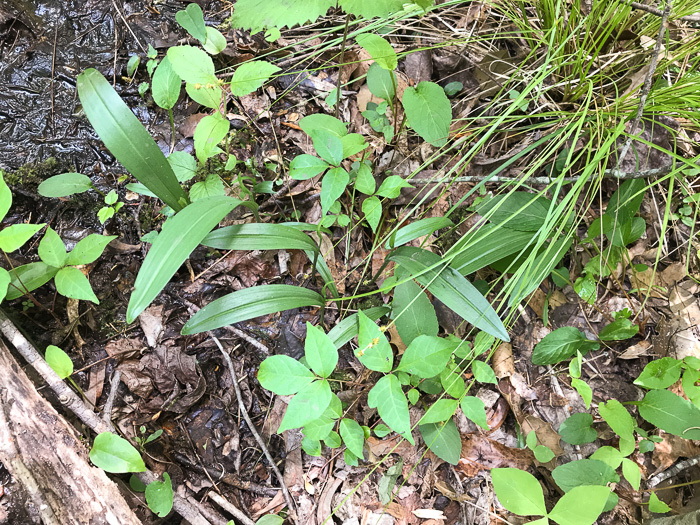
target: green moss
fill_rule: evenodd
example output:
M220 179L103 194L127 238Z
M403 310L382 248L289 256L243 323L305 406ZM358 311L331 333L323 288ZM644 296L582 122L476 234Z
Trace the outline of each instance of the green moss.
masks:
M59 174L73 171L74 167L66 162L50 157L44 161L39 163L29 163L21 167L15 171L6 171L4 177L7 184L15 186L21 186L29 190L35 190L41 182L52 176Z

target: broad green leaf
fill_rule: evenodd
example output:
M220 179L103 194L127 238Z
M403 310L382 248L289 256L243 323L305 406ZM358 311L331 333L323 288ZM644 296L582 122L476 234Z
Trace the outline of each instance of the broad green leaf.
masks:
M613 232L612 245L620 247L624 247L637 241L646 232L646 223L644 219L640 217L633 217L632 219L622 224L614 229Z
M218 80L215 74L215 70L213 62L210 56L201 49L190 46L173 46L168 49L167 56L170 62L172 68L179 77L187 83L209 86L218 85Z
M261 363L257 377L262 387L279 395L290 395L295 394L310 383L317 377L306 367L294 358L284 355L275 355L267 358Z
M46 283L54 277L59 269L48 265L43 262L34 262L20 266L8 272L11 278L10 284L8 285L6 299L11 300L15 299L24 295L26 291L32 291Z
M440 229L453 227L454 223L446 217L435 217L429 218L421 219L399 229L385 244L385 248L398 247L421 237L431 234Z
M333 0L285 0L281 2L269 2L269 0L237 0L231 20L234 27L249 29L255 33L267 28L274 28L281 29L286 26L290 28L296 25L301 25L308 21L314 22L327 12L329 8L336 5Z
M12 204L12 195L11 191L7 185L4 180L4 174L2 170L0 170L0 222L4 219Z
M438 85L432 82L422 81L415 88L411 87L406 88L403 94L403 106L409 123L419 136L434 146L439 147L446 145L452 118L451 105L443 89Z
M4 300L7 294L9 285L11 280L11 277L8 271L3 268L0 268L0 303Z
M544 223L554 206L551 200L537 194L525 192L516 191L496 196L483 202L476 208L479 214L490 219L493 224L504 224L507 228L527 232L537 232Z
M307 322L307 336L305 342L305 355L307 363L315 373L322 377L326 378L330 376L334 371L338 361L338 352L330 338L319 328L314 326Z
M74 367L72 361L65 351L58 347L50 344L46 349L45 355L45 359L47 363L59 377L60 379L64 379L70 376L73 372Z
M635 420L629 413L626 407L614 398L605 403L600 403L598 407L601 417L607 422L610 427L621 439L634 440L634 430L636 426Z
M389 343L384 334L374 322L370 319L361 310L358 313L359 331L358 338L358 349L355 354L360 362L365 366L371 370L382 372L390 372L393 366L393 352Z
M90 459L97 467L101 468L107 472L114 473L141 472L147 471L145 465L139 453L127 440L111 432L103 432L96 437L89 455Z
M227 44L226 38L223 34L213 27L207 26L206 29L206 40L203 45L203 47L208 54L215 55L221 53L226 48Z
M411 427L407 401L403 393L400 383L395 375L389 374L379 379L375 385L370 391L368 397L368 404L370 408L377 408L379 415L386 424L393 430L409 441L411 444L415 444L411 434Z
M58 293L66 297L81 300L87 300L99 305L99 300L97 299L87 278L80 270L74 267L69 266L59 269L55 276L55 285Z
M145 490L145 496L149 509L158 516L162 518L168 515L172 509L173 505L173 491L170 477L168 473L164 471L163 476L164 481L155 480L148 485Z
M191 204L166 221L161 232L153 243L137 276L127 310L127 322L131 323L155 298L205 236L232 210L241 202L236 199L225 197L212 197Z
M390 43L379 35L368 33L357 35L356 39L357 43L366 50L377 64L384 69L391 71L397 68L398 62L396 53Z
M210 197L225 196L225 190L223 182L217 173L212 173L207 176L205 180L193 184L189 193L191 202L193 202Z
M473 396L464 396L460 402L460 406L465 416L483 429L488 430L489 428L487 420L484 402L480 398Z
M320 113L316 113L302 118L299 122L299 126L307 135L311 136L313 132L321 130L326 131L334 135L338 138L342 138L348 134L347 125L342 122L338 119L332 116Z
M389 258L410 272L416 281L425 287L442 302L467 321L481 330L505 341L510 340L506 330L498 316L486 299L480 294L476 288L453 268L444 266L439 256L425 250L405 246L398 249Z
M282 525L285 519L275 514L266 515L261 517L260 519L256 521L255 525Z
M316 441L321 441L327 437L333 429L336 423L336 420L328 417L325 414L320 417L308 423L303 427L302 431L305 437L307 437Z
M456 253L455 257L451 260L450 265L463 275L468 275L503 258L524 250L533 240L533 233L520 231L495 225L486 225L473 232L465 234L455 246L448 251L446 257Z
M342 445L342 441L340 436L336 431L331 431L324 440L324 442L329 448L334 449L338 448Z
M341 142L343 146L343 158L347 158L352 156L362 151L368 147L368 145L365 141L364 136L356 133L351 133L340 138Z
M639 325L632 323L629 319L621 318L607 325L599 332L598 337L603 341L616 341L628 339L637 334L639 330Z
M198 123L194 133L194 141L196 154L199 161L203 163L212 156L221 152L218 144L225 138L228 133L230 125L229 121L221 116L219 112L205 117Z
M160 107L164 109L171 109L176 103L180 95L182 80L173 69L169 59L165 55L158 65L152 77L152 95L155 103Z
M567 443L574 445L580 445L593 442L597 437L597 432L592 428L593 418L589 413L575 413L560 424L559 433L562 439Z
M121 99L104 77L96 69L89 69L79 75L77 81L78 93L86 115L99 136L110 151L125 168L137 179L175 211L179 211L187 202L187 198L164 155L147 131Z
M331 166L323 160L314 156L306 154L300 154L291 161L289 168L290 177L296 180L307 180L321 173Z
M57 267L59 268L66 264L67 252L64 243L60 237L51 227L47 227L45 234L39 244L38 253L42 261L51 266Z
M206 27L204 21L203 13L201 8L197 3L191 3L183 10L178 11L175 16L177 23L181 26L193 37L203 43L206 41Z
M495 373L491 367L491 366L482 361L476 360L472 362L471 367L475 380L481 383L487 384L485 383L497 384L497 381Z
M376 234L378 229L382 214L382 208L381 201L375 196L370 196L365 199L362 204L362 211L365 217L372 230L372 232Z
M391 199L397 198L400 194L401 188L413 187L408 182L401 177L396 175L391 175L383 181L376 193L377 196L384 197Z
M623 457L620 451L613 447L607 446L603 446L596 450L589 458L602 461L615 470L619 467L622 461Z
M404 0L340 0L339 4L344 11L358 17L370 18L377 17L384 18L393 13L400 12L403 8Z
M440 373L440 382L445 392L455 398L459 398L463 396L466 386L461 374L461 370L455 363L448 363L448 366Z
M700 439L700 409L688 401L667 390L653 390L648 392L642 401L638 405L640 415L648 422L669 433L680 436L686 439Z
M410 280L395 286L392 304L392 314L398 332L404 344L409 345L418 337L422 335L429 336L437 336L439 329L438 320L433 306L428 297L423 291L420 286Z
M167 160L175 174L178 181L181 182L186 182L192 179L196 175L197 163L193 156L183 151L173 151L167 158Z
M602 461L591 459L583 459L570 462L556 467L552 472L552 476L557 484L564 492L568 492L574 488L579 486L590 485L599 485L604 486L609 483L615 483L619 482L619 477L611 467Z
M285 415L277 432L281 433L285 430L299 428L320 417L329 405L331 401L332 394L327 380L317 380L302 388L291 400L287 408Z
M640 209L646 188L646 181L643 179L630 179L623 182L618 190L611 197L605 212L605 216L612 218L611 228L604 233L609 236L614 236L613 229L621 227L619 225L629 222Z
M186 83L185 89L188 96L195 102L205 107L218 110L221 104L223 91L220 86L213 84L202 85L198 84Z
M559 525L593 525L603 511L611 493L609 488L602 486L580 486L573 489L560 498L556 505L547 517Z
M367 74L367 85L371 93L375 96L392 103L396 93L396 74L392 71L388 71L375 62L369 68Z
M543 445L537 445L533 450L534 458L541 463L547 463L553 459L555 455L549 448Z
M320 129L309 132L313 142L314 148L320 157L327 162L337 167L343 159L343 144L340 138L331 132L323 129Z
M594 341L589 341L584 334L574 327L562 327L551 332L544 337L535 347L532 356L532 363L538 365L549 365L556 364L573 356L579 351L584 354L591 350L596 349L600 346Z
M245 96L255 91L259 88L274 74L280 70L280 68L268 62L257 60L243 63L237 68L231 81L231 93L235 96Z
M336 325L328 334L329 338L332 340L335 347L339 348L348 342L359 333L358 314L356 313L348 316ZM389 307L374 307L362 311L370 320L375 321L390 311Z
M503 506L509 511L515 514L526 516L547 514L542 488L536 478L526 471L513 468L493 468L491 472L492 481L496 495Z
M307 455L312 456L321 456L322 452L322 447L320 441L312 439L306 436L304 436L301 443L302 449Z
M40 184L37 190L39 194L45 197L51 197L55 198L62 197L66 197L71 195L85 192L93 188L90 178L85 175L78 173L63 173L65 174L56 175L47 179Z
M340 421L339 430L341 436L347 448L357 457L363 457L363 449L365 437L362 427L353 419L344 418Z
M23 245L36 233L45 225L43 224L28 224L21 223L17 224L13 224L0 231L0 249L7 253L13 252L18 249Z
M341 197L349 181L349 174L344 168L332 168L324 176L322 181L321 198L321 204L324 215L330 208L337 199Z
M666 389L680 379L682 368L682 361L669 357L654 360L647 364L641 374L634 382L634 384L648 389Z
M70 265L85 265L94 262L97 258L101 256L107 245L118 236L108 236L96 234L90 234L78 242L68 255L65 264Z
M318 247L313 239L308 235L294 228L290 228L284 224L252 223L229 226L212 231L202 240L201 244L213 248L223 250L274 250L285 249L289 250L296 249L317 252Z
M639 491L641 480L641 470L638 464L631 460L627 458L622 458L622 471L625 478L628 481L635 491Z
M654 492L650 492L650 498L648 502L649 507L649 511L655 513L668 513L671 509L666 503L662 502Z
M240 290L224 296L210 303L200 310L186 323L181 332L184 336L206 331L264 315L290 309L311 306L322 306L325 302L324 298L316 292L302 287L289 285L276 284L258 286Z
M457 465L461 457L461 448L462 444L459 432L453 420L449 419L443 424L434 423L420 424L419 430L426 444L434 454L444 461L453 465Z
M366 195L371 195L375 193L376 187L376 182L371 168L367 164L366 162L361 162L355 169L355 163L353 163L353 171L356 171L356 176L354 182L354 188L358 191Z
M419 422L422 425L434 423L440 423L446 421L452 417L457 409L459 401L455 399L439 399L429 408Z
M583 300L592 305L595 304L597 293L597 283L593 275L588 275L582 276L577 278L574 284L574 290L579 296Z

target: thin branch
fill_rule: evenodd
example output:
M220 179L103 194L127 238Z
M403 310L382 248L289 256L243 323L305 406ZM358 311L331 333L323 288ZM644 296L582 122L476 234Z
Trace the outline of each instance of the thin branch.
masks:
M637 2L632 1L628 5L635 9L641 10L654 15L661 17L663 16L663 11L655 7L644 4ZM673 19L691 22L700 22L700 15L688 15Z
M651 489L655 487L663 481L672 477L683 471L696 465L700 464L700 455L686 459L677 463L671 467L655 476L651 477L647 482L647 487Z
M210 493L208 498L216 503L223 509L230 513L234 517L238 520L244 525L255 525L252 519L251 519L244 513L234 505L220 495L215 493Z

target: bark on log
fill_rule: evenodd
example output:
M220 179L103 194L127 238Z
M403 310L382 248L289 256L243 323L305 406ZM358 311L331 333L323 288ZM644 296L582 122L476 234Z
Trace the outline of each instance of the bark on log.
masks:
M44 524L77 525L137 525L141 523L127 504L116 486L102 470L89 464L87 451L78 438L75 431L37 391L32 382L15 360L4 342L0 341L0 454L0 460L14 478L20 482L31 500L25 503L38 510Z

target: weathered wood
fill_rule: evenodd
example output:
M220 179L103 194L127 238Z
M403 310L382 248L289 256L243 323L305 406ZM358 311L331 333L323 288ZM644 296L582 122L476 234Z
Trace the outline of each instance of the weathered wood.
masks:
M87 451L74 430L38 392L29 378L15 360L5 344L0 341L0 450L0 460L16 480L20 482L31 500L25 503L38 509L44 524L89 525L105 524L116 525L137 525L141 523L124 500L117 487L102 470L89 464Z

